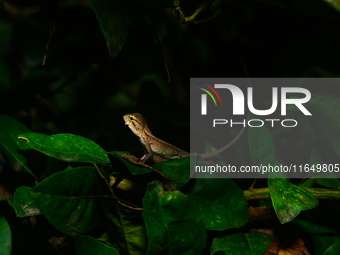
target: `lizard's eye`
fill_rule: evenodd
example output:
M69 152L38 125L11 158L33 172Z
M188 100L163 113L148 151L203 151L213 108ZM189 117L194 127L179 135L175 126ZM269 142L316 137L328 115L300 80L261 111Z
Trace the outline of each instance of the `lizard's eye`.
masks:
M130 120L133 120L133 117L130 117Z

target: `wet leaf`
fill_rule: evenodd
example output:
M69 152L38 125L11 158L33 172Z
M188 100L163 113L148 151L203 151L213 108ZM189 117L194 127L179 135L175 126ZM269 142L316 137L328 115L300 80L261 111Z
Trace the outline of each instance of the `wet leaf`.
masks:
M282 174L280 178L268 178L268 185L274 209L282 225L283 224L289 222L295 218L301 211L311 209L318 205L318 200L308 191L302 187L297 186L291 183L288 178L287 180ZM279 177L280 175L277 174L274 176Z
M94 142L86 138L77 135L69 134L58 134L50 136L44 134L31 132L19 135L18 140L23 140L32 148L51 157L53 157L64 161L71 162L85 162L90 163L109 164L109 160L107 154L103 148L102 148Z

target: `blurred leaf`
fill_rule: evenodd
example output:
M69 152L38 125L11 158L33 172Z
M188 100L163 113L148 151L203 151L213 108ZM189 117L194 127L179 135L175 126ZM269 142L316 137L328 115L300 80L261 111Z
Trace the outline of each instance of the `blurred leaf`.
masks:
M248 130L248 135L249 147L252 161L253 165L260 166L261 164L264 165L272 165L272 167L275 163L275 149L273 141L271 135L268 130L265 126L261 126L263 127L249 127Z
M318 201L310 192L303 188L295 185L290 182L288 178L282 178L284 175L276 173L275 178L268 178L268 185L274 209L282 225L283 224L289 222L295 218L301 211L311 209L318 205ZM276 178L281 176L281 178Z
M136 2L141 5L145 6L145 7L157 10L163 10L167 8L171 8L173 4L172 5L173 1L171 0L165 0L161 1L155 0L133 0Z
M3 255L11 255L12 245L12 239L11 230L9 225L4 217L0 217L0 254Z
M61 160L69 162L84 162L91 163L108 164L109 160L107 154L103 148L102 148L94 142L86 138L77 135L69 134L58 134L50 136L44 134L31 132L19 135L19 139L26 140L27 144L34 149L51 157L54 157Z
M28 157L27 151L31 150L30 146L27 145L24 141L17 139L18 135L27 132L31 132L28 128L21 123L14 119L8 116L4 115L0 115L0 142L15 158L27 170L36 178L34 174L29 166L28 160L35 160L32 158ZM38 159L34 159L36 160L38 161Z
M4 0L0 0L0 9L5 9L5 7Z
M315 182L316 183L322 186L329 188L336 189L340 189L340 180L336 178L319 178L314 180Z
M323 1L333 7L335 10L340 11L340 2L336 0L323 0Z
M119 255L118 251L114 248L107 245L101 242L96 240L96 239L89 236L84 235L80 235L77 239L75 246L77 255L91 255L95 254L106 255Z
M324 255L329 255L340 254L340 241L336 242L329 247L324 253Z
M73 199L69 199L70 197L85 196L93 195L96 191L96 170L92 167L78 167L57 173L46 179L32 189L32 197L37 205L41 212L52 225L57 229L62 232L73 236L82 234L97 226L101 218L100 213L100 209L98 203L98 199L85 198Z
M148 252L149 255L156 254L192 254L194 255L203 253L206 243L206 231L203 223L199 217L195 217L199 209L190 202L189 197L178 191L173 191L165 192L160 182L151 182L148 186L143 202L144 211L143 216L149 241Z
M126 6L127 2L123 0L117 0L113 1L107 0L90 0L92 8L95 13L100 25L103 34L107 43L109 51L111 57L116 57L121 50L127 39L127 33L126 10Z
M311 244L311 248L309 248L309 251L313 253L310 254L317 255L325 255L325 251L329 248L336 243L340 242L340 237L337 235L332 234L326 235L325 235L312 234L307 237L310 239ZM338 254L336 253L332 253L333 255Z
M259 232L251 231L247 233L239 233L227 235L223 237L218 237L214 238L211 247L210 251L210 255L216 254L223 255L240 255L238 254L247 255L263 255L268 249L274 238L268 235Z
M234 181L230 179L197 179L193 188L188 194L190 200L199 207L199 212L205 224L207 230L224 230L232 228L238 228L246 224L249 219L248 203L242 191Z
M41 213L31 195L31 189L30 187L22 186L17 189L14 194L14 207L17 217L25 217L37 215L41 214Z

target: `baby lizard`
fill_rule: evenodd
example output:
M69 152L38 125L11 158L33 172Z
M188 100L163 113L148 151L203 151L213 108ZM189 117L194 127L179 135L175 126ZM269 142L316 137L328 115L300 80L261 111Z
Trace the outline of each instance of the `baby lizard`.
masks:
M123 116L125 123L132 131L135 135L139 137L141 144L146 148L147 152L141 159L141 162L144 163L154 154L166 159L178 159L187 157L197 155L204 159L212 157L222 152L232 146L238 139L246 129L244 126L237 136L229 143L220 149L210 153L203 154L199 154L186 152L154 136L150 130L144 117L139 113L134 113L132 114L127 114Z

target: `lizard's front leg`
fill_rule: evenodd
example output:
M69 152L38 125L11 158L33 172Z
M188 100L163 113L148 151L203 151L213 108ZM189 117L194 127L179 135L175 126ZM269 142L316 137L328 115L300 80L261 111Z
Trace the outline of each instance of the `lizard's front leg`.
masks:
M141 138L143 139L145 148L146 148L147 152L141 159L140 161L143 163L144 163L155 153L153 153L150 145L147 141L145 137Z

